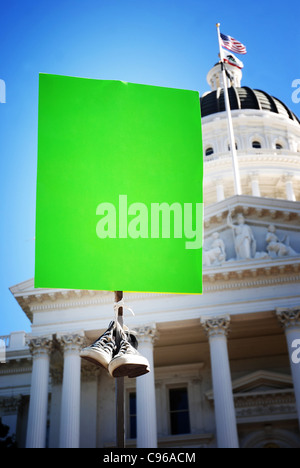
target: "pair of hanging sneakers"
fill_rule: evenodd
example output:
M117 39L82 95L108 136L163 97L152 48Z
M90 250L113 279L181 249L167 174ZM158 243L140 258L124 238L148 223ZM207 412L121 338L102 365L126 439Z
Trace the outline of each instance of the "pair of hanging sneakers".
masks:
M137 351L138 343L135 334L126 327L122 328L118 321L112 321L104 334L100 336L97 340L90 345L82 349L80 353L80 357L105 368L112 377L123 377L136 378L149 372L150 368L148 360Z

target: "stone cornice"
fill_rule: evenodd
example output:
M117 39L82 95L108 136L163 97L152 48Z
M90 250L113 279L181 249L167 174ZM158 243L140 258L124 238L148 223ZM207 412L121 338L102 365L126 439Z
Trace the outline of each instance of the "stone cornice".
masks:
M293 227L300 231L300 227L299 223L300 217L300 202L296 202L271 198L257 197L246 195L236 195L214 204L210 205L205 208L204 223L206 229L213 224L219 225L220 223L224 223L230 209L234 216L234 211L243 213L246 217L254 217L257 221L261 220L265 224L276 219L276 224L280 219L286 224L287 221L295 220L297 224Z
M30 373L32 372L32 367L30 366L26 366L22 367L18 366L13 366L11 367L7 364L3 365L1 365L0 370L0 376L3 375L19 374Z
M269 402L273 399L273 403L280 403L287 399L291 402L295 403L294 391L293 388L288 389L277 389L264 391L248 392L244 393L242 392L236 393L232 393L235 401L235 405L239 407L247 406L251 406L255 403L256 405L260 401L264 401L268 400ZM214 401L214 396L212 390L206 393L206 398L210 401Z
M286 151L282 150L282 153L279 154L274 152L274 154L271 149L263 153L259 154L255 153L251 153L251 151L238 151L238 157L239 163L243 166L248 166L248 162L252 167L254 162L256 167L260 167L260 172L264 172L264 165L272 164L272 168L274 165L280 168L286 169L286 164L300 166L300 157L299 153L290 151ZM229 168L231 163L232 165L232 160L230 152L224 153L217 153L212 156L210 160L208 156L204 163L204 169L206 172L213 168L217 167L219 169L223 166L228 166Z
M251 260L247 263L239 262L235 262L217 267L208 267L203 270L203 291L206 292L220 291L234 289L254 288L300 282L300 259L296 258L280 259L281 260L270 259L268 262ZM32 317L33 313L38 312L54 310L63 310L73 308L82 308L88 306L103 304L102 300L85 301L79 298L75 301L68 301L62 302L58 300L50 304L45 296L45 300L26 309L29 316ZM164 298L174 296L161 294L153 295L148 295L144 294L144 299L156 299L159 297ZM134 299L143 299L142 294L139 297L135 296Z
M219 280L213 276L209 277L210 285L209 282L204 282L203 291L206 292L210 292L226 290L230 290L250 288L266 287L270 286L287 284L289 283L296 284L300 282L300 275L296 275L283 277L283 276L272 277L266 278L262 273L262 277L258 279L254 279L248 278L247 280L240 278L240 281L236 281L237 277L233 280L232 278L226 282Z
M236 412L236 417L239 422L245 422L262 418L271 419L284 418L288 417L295 418L297 417L297 412L294 393L293 390L281 390L283 391L266 392L262 394L234 395L234 401Z
M300 265L300 257L290 257L292 258L269 259L267 260L251 259L247 261L236 261L228 262L222 265L214 267L204 267L203 272L204 287L209 288L209 283L220 282L233 282L247 280L247 284L251 284L251 278L253 278L253 283L259 284L260 280L263 285L278 283L286 283L288 280L292 282L299 279ZM286 279L284 275L289 275Z
M33 279L24 282L25 289L22 283L11 288L10 289L17 301L26 314L30 321L32 322L34 313L39 311L52 310L91 306L95 305L110 304L113 308L114 300L114 293L110 291L75 290L63 290L58 289L54 290L44 289L34 289L33 284ZM126 301L135 300L151 300L167 295L160 293L126 293Z

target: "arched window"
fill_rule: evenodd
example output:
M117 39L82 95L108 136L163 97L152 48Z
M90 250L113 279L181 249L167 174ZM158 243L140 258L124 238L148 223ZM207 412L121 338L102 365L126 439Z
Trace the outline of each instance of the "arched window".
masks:
M208 147L205 151L205 156L209 156L213 154L214 152L213 148L212 147Z
M260 148L261 148L261 143L258 141L256 140L252 142L252 147L257 149Z
M229 143L228 145L228 151L232 150L231 149L231 147ZM236 150L238 150L238 146L236 142L235 145Z
M283 149L283 147L280 143L276 143L276 149L279 150Z

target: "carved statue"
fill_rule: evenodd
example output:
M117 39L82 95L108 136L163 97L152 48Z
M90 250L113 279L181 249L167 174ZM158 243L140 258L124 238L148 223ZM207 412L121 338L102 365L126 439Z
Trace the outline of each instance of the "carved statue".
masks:
M225 245L223 241L220 237L218 232L212 234L212 241L211 248L208 250L203 250L203 265L206 266L211 266L216 264L220 264L226 260L226 258Z
M237 224L233 224L231 212L229 212L227 220L227 225L232 228L234 236L234 242L237 260L247 260L255 257L256 253L256 242L251 229L245 222L244 216L241 213L237 215Z
M276 228L273 224L268 227L268 232L266 236L267 247L267 251L271 257L298 256L296 255L300 255L292 249L289 245L289 239L286 234L281 241L276 234Z

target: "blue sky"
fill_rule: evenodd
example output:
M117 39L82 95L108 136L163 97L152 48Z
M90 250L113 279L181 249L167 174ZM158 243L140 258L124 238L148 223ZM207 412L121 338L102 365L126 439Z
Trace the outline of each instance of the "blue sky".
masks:
M245 2L235 2L191 0L22 0L2 0L0 4L0 78L6 83L6 104L0 104L0 194L1 205L0 256L0 336L15 330L30 331L30 323L7 288L34 276L35 199L37 148L38 76L40 72L101 79L109 79L154 85L196 90L201 94L209 89L206 80L207 71L218 61L218 45L215 23L221 22L221 32L235 37L246 45L248 52L246 56L239 56L244 62L242 85L265 90L283 101L299 116L300 105L292 102L292 81L300 79L299 60L300 40L299 25L300 1L293 0L277 3L269 0Z

